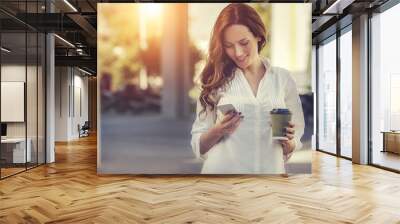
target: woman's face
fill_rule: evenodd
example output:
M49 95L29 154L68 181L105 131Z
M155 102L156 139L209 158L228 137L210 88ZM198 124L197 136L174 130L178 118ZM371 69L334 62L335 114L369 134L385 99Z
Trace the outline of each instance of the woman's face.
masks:
M244 69L248 68L251 65L258 59L258 41L261 39L254 36L247 26L239 24L235 24L226 28L223 37L223 45L225 52L229 57L239 68Z

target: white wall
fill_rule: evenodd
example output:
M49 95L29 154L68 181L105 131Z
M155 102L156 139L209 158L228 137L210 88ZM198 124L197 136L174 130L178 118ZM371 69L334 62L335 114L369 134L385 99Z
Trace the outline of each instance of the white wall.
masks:
M43 89L44 85L43 80L44 75L40 66L39 67L22 64L15 63L11 64L3 64L1 67L1 81L20 82L26 83L26 107L24 102L22 114L26 112L26 120L22 122L7 122L7 137L12 138L24 138L26 136L30 139L32 155L32 161L36 163L36 158L39 158L39 163L44 163L44 145L45 147L44 136L45 133L44 128L45 123L44 118L44 94L45 90ZM10 108L2 107L1 110L13 110ZM2 98L7 96L2 95ZM40 155L37 157L37 152Z
M55 141L67 141L79 138L78 128L78 124L83 125L88 119L88 78L84 76L79 70L69 67L56 67L55 113L56 126L55 137Z
M69 124L68 126L69 114L69 98L68 94L70 81L69 68L65 67L56 67L55 70L55 141L68 141L69 138L68 134Z
M2 81L20 81L25 82L25 64L23 65L2 65L1 68L1 77ZM29 67L28 68L29 70Z
M13 65L2 65L1 68L1 81L18 81L25 82L25 65L20 65L17 64ZM7 123L7 136L10 137L25 137L25 123L23 122L13 122L11 123ZM7 109L5 108L1 108L1 110Z
M72 97L74 100L74 102L70 102L72 106L74 103L74 106L71 111L72 111L71 128L72 126L71 132L71 136L72 134L73 138L79 138L78 128L77 130L78 124L83 125L85 121L88 121L88 78L86 77L81 76L81 72L76 75L76 69L75 71L73 87L74 85L74 92Z
M1 81L11 81L26 82L25 78L26 70L29 74L36 73L36 67L32 66L25 67L25 63L24 65L12 64L7 65L1 65ZM25 137L25 122L8 122L7 129L7 133L8 137ZM36 108L36 103L33 105L27 105L31 107L27 114L28 118L28 122L35 121L35 125L30 123L29 122L28 129L32 127L36 130L36 118L36 114L31 113L32 107L34 107ZM34 99L31 98L36 98L36 89L28 88L27 97L28 95L27 103L30 104ZM36 85L36 81L29 80L29 85ZM8 108L1 108L2 110L6 110ZM28 138L30 133L28 132ZM33 92L29 91L32 90Z

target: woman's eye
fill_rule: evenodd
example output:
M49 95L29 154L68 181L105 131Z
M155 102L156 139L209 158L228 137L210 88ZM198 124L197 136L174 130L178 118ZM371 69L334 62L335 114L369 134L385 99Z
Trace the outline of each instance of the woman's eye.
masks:
M246 42L242 42L241 44L242 46L246 46L249 42L247 40Z
M231 48L233 46L231 45L224 45L225 48Z

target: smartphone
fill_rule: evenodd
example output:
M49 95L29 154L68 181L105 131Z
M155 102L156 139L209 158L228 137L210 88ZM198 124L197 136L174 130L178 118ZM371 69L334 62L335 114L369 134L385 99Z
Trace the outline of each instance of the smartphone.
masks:
M236 112L237 112L236 108L231 104L225 104L223 105L218 105L217 108L219 110L224 114L226 114L231 111Z

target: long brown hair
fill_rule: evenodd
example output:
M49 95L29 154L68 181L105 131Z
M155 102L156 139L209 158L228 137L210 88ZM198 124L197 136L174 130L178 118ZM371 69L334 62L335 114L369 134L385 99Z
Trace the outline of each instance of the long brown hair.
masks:
M212 31L206 64L201 74L201 78L202 90L200 96L200 102L203 108L202 112L206 111L207 107L212 110L214 109L217 102L214 95L220 87L225 87L226 84L233 79L233 72L236 66L234 62L226 55L222 42L223 34L226 28L234 24L240 24L246 26L252 33L256 37L260 38L258 45L258 52L260 52L265 45L266 41L266 29L258 13L249 5L241 3L232 3L223 9L219 15L215 23Z

